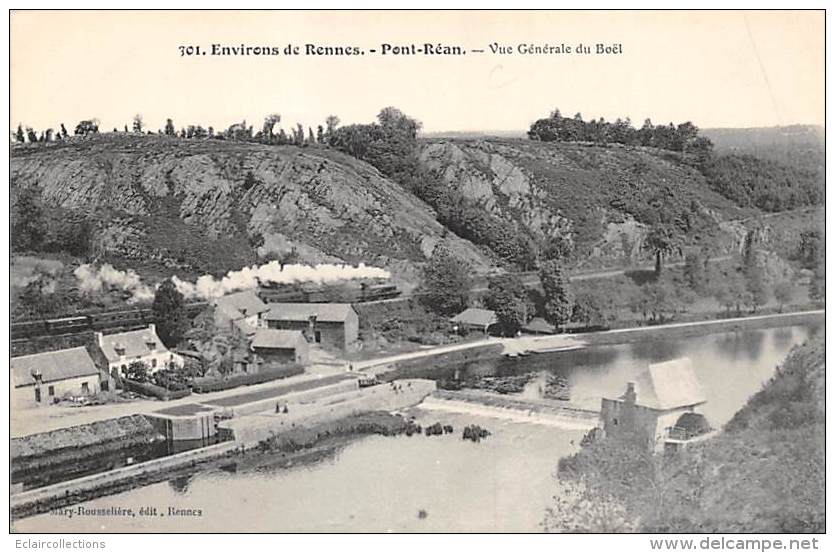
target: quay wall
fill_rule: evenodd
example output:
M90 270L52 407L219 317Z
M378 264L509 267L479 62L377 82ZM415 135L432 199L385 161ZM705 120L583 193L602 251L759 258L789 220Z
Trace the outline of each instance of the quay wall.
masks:
M641 340L681 338L719 333L732 332L808 324L825 323L825 310L815 310L794 313L763 315L762 316L702 321L698 322L650 326L591 333L574 334L573 336L589 345L612 345L629 343Z
M357 379L351 379L335 383L302 391L286 393L232 407L218 408L225 412L230 412L235 416L242 416L267 411L274 410L277 402L283 405L289 403L302 403L315 401L321 398L345 392L356 391L359 387Z
M10 495L10 508L13 519L29 512L41 512L63 505L76 503L91 495L100 495L103 489L117 487L127 483L132 484L175 469L194 465L233 453L238 446L234 443L226 442L192 450L131 465L92 475Z
M316 403L304 404L291 404L289 413L264 413L236 418L220 423L221 431L234 437L235 442L247 448L257 447L258 443L282 432L332 421L349 416L378 410L393 411L403 409L419 404L437 388L433 380L411 379L397 381L396 385L386 384L345 392L324 398Z
M464 349L460 349L441 353L437 355L430 355L397 361L389 364L385 370L374 371L382 381L391 381L396 379L407 378L422 374L429 370L443 370L467 364L476 364L482 361L492 360L500 357L504 349L502 345L495 342Z

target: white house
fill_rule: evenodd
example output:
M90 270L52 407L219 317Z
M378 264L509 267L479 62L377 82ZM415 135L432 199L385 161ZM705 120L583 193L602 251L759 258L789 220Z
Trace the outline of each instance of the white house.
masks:
M150 372L154 372L172 362L181 367L185 362L180 355L169 351L159 338L154 324L150 324L148 328L114 334L105 335L100 332L96 334L98 346L104 358L110 374L115 370L122 375L130 364L136 361L143 361L148 367Z
M106 374L102 376L84 346L67 349L47 352L11 358L10 363L10 398L12 406L32 406L49 404L62 397L94 395L102 391L106 392L112 389L110 380Z

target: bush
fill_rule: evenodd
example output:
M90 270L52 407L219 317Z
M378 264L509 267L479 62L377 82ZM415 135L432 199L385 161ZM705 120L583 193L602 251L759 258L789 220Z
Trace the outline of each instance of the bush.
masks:
M121 381L124 390L133 392L148 396L157 398L165 401L182 398L190 395L191 391L187 388L176 390L170 390L154 384L138 382L124 378Z
M256 373L242 373L230 376L227 378L213 378L207 377L194 379L191 384L192 390L196 393L206 393L224 390L246 385L253 385L298 375L304 373L304 367L297 365L292 365L284 367L266 370Z

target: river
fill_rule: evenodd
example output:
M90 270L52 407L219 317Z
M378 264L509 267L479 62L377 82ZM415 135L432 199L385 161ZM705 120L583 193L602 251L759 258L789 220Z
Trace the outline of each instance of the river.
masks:
M186 480L158 483L81 504L90 508L123 507L138 512L141 507L157 507L157 517L60 517L46 513L15 522L16 531L121 532L162 531L191 532L537 532L550 499L557 491L554 474L558 458L575 452L583 431L462 414L432 411L416 407L409 411L424 425L438 421L455 426L455 433L442 436L371 436L349 441L322 459L288 468L274 468L268 461L257 468L199 473ZM804 342L815 327L790 327L637 343L478 363L460 370L496 374L510 374L547 369L566 376L572 389L572 402L599 409L600 396L616 397L649 363L689 356L708 398L705 414L715 428L724 424L771 375L793 345ZM489 429L493 435L479 443L460 440L462 426L475 423ZM169 508L200 510L200 516L166 516Z

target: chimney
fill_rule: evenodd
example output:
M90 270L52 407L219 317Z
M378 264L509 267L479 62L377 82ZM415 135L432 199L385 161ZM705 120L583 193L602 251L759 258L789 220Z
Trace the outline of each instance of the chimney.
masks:
M156 328L154 323L150 323L148 326L148 328L152 334L156 335Z
M104 346L103 333L101 332L96 332L96 336L98 347L103 348Z
M634 405L636 401L637 397L635 386L635 382L628 382L626 391L623 397L624 401L628 404Z

